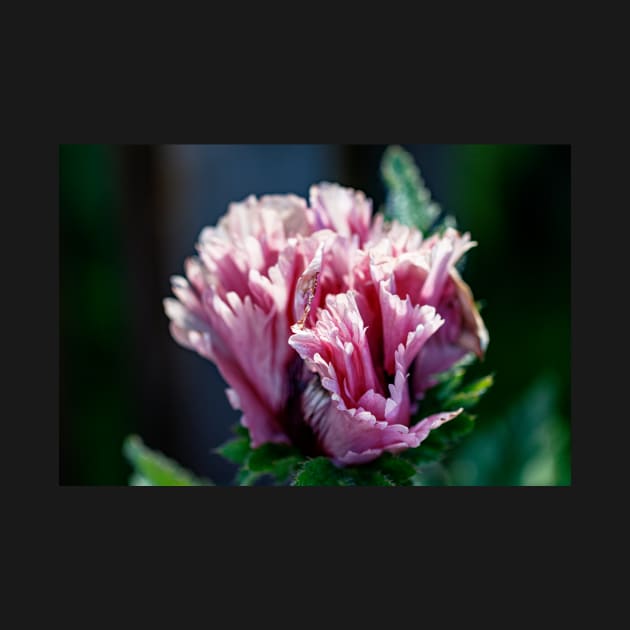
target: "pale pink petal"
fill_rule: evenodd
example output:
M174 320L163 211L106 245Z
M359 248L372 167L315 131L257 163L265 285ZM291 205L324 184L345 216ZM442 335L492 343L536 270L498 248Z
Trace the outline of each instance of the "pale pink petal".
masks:
M407 369L426 341L443 325L444 321L431 306L413 305L409 296L403 299L390 291L391 282L381 281L379 285L379 298L382 317L385 369L392 375L395 370L395 352L402 343L405 347L404 358L402 358L403 370Z
M186 348L193 350L195 349L195 345L192 342L189 337L189 330L176 324L175 322L171 321L169 327L170 332L175 341L180 345Z
M397 220L385 222L381 214L376 214L370 230L370 236L364 247L376 253L391 256L398 256L403 253L417 251L421 246L423 242L423 235L417 228L401 224Z
M210 275L201 262L198 257L190 257L185 260L185 265L184 265L186 277L198 296L202 294L204 289L209 283L211 279Z
M325 228L331 229L341 236L349 236L356 234L362 243L368 238L372 209L372 202L360 191L356 191L350 188L345 188L337 184L324 182L310 188L309 195L310 200L311 222L314 230Z
M266 195L260 198L260 204L265 210L269 210L264 216L264 231L265 237L273 246L278 247L276 243L277 239L286 239L299 235L308 235L311 231L307 216L307 205L304 199L292 194L286 195ZM282 233L278 230L275 222L271 218L272 214L278 216L282 226Z
M446 411L431 415L418 422L418 423L411 427L410 432L416 435L420 442L424 441L431 431L439 427L443 424L453 419L463 412L463 408L452 411Z
M178 328L206 332L210 330L208 323L193 313L182 303L172 298L164 298L163 304L166 314L169 318Z
M430 270L421 291L420 298L423 303L437 305L446 283L457 262L465 252L473 247L478 243L470 241L470 234L460 235L458 231L449 227L441 238L433 237L424 243L422 249L430 253Z
M202 310L200 295L192 285L184 278L180 276L172 276L170 277L172 291L185 308L199 316Z

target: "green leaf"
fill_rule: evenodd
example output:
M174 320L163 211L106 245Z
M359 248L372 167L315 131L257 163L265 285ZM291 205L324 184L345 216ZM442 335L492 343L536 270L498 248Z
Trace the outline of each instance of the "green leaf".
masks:
M295 455L280 459L275 461L271 474L281 483L287 482L297 471L304 461L304 457Z
M292 447L282 444L266 443L252 451L247 463L249 470L263 472L272 472L277 462L286 458L299 455L298 451Z
M361 470L359 466L355 469L348 472L354 482L354 485L361 486L393 486L395 485L389 477L378 470L371 469Z
M369 463L357 466L345 468L345 474L355 485L368 486L412 485L412 479L416 472L415 467L406 460L400 458L389 453L384 453L377 459Z
M244 465L251 451L249 439L250 438L241 436L229 440L215 449L215 452L223 457L236 464Z
M439 377L439 383L427 391L415 419L416 422L427 416L443 411L455 410L461 407L468 410L478 403L481 397L493 385L493 375L489 374L470 383L462 386L466 365L460 364ZM405 451L399 456L417 466L442 461L453 447L459 444L473 429L475 425L475 417L466 411L433 431L429 435L417 448Z
M394 485L409 485L413 476L416 472L415 468L407 461L397 456L386 454L377 460L379 469L386 477L392 481Z
M307 460L298 473L292 483L293 486L336 486L349 485L346 480L343 470L339 469L326 457L319 457Z
M389 146L384 153L381 164L381 173L387 189L387 196L385 210L385 218L391 220L395 219L406 225L413 226L424 232L428 232L441 212L439 206L431 201L431 196L411 155L400 146Z
M376 468L371 467L367 464L345 469L345 476L347 480L352 482L351 485L362 486L391 486L395 485L390 478L381 471Z
M465 375L465 370L475 359L471 352L471 357L466 357L455 366L446 372L436 376L438 383L426 391L415 420L416 421L433 414L462 407L469 409L478 403L480 399L493 383L493 373L462 386Z
M304 457L293 447L283 444L266 443L255 449L251 449L251 442L248 429L238 425L232 428L236 436L216 449L215 452L240 466L235 479L236 485L251 485L264 475L271 475L280 483L285 483L295 472L304 461Z
M463 407L469 409L478 403L481 397L493 384L494 376L492 373L465 386L458 392L449 397L445 402L446 407L455 408Z
M252 451L247 461L247 466L251 471L269 474L275 477L279 482L284 483L299 466L304 460L303 456L294 448L283 444L277 444L267 443Z
M376 460L367 464L342 468L337 468L327 457L319 457L307 461L299 471L292 485L299 486L383 486L412 485L412 479L416 472L415 467L408 462L396 456L386 453Z
M440 378L440 382L435 388L434 394L436 399L442 403L454 395L461 386L465 375L465 368L461 367L452 370L447 378Z
M130 478L130 485L173 486L201 486L214 485L209 480L198 478L175 462L162 454L147 447L138 435L131 435L126 438L123 447L123 453L135 471Z

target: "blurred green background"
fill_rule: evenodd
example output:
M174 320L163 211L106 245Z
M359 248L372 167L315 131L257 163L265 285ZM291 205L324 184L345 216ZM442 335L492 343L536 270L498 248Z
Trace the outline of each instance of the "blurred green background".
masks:
M182 273L184 258L194 253L194 244L202 226L216 223L230 202L255 194L292 192L307 198L309 185L325 179L364 190L378 209L386 197L378 166L386 145L60 145L61 340L60 484L126 485L131 471L120 452L125 435L138 432L149 446L162 451L196 473L227 486L236 469L211 451L227 438L239 415L226 402L223 381L213 365L172 342L160 300L170 294L169 275ZM491 336L486 359L469 370L471 376L495 372L495 384L477 407L477 429L452 452L442 467L427 471L428 482L458 485L565 485L571 483L570 430L570 147L563 145L402 145L412 153L433 196L479 244L468 256L463 275L483 305L482 314Z

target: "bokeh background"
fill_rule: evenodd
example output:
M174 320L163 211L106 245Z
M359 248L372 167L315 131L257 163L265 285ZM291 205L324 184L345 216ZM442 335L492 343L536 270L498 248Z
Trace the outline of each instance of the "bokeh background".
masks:
M230 484L237 468L211 451L228 438L240 415L230 407L224 394L225 384L213 364L178 346L170 337L161 299L170 295L169 276L182 273L184 259L194 253L194 244L203 226L215 223L230 203L251 194L294 193L307 198L309 185L326 179L363 190L379 209L386 195L378 167L386 145L164 145L158 146L60 145L60 483L64 485L126 485L131 471L121 452L123 440L130 433L138 433L149 446L165 453L196 473L224 486ZM561 145L402 145L413 155L434 198L480 245L468 254L463 276L483 304L482 314L491 335L486 360L469 371L471 376L495 373L495 384L479 404L477 428L450 455L443 466L428 472L429 483L459 485L570 485L570 146Z

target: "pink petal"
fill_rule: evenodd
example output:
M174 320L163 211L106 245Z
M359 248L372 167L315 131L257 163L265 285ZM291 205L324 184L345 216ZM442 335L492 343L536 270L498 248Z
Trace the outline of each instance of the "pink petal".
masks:
M384 344L385 369L392 375L395 371L395 352L401 344L405 347L401 359L402 368L405 372L426 341L443 325L444 321L432 306L426 306L413 305L408 295L403 301L397 294L391 292L386 281L381 281L379 285L379 295L382 318L382 325Z
M410 429L403 425L389 425L364 414L360 416L342 408L331 401L327 407L320 405L316 411L306 417L317 434L322 448L337 465L342 466L366 463L375 459L385 452L398 453L409 448L416 448L428 436L428 432L460 414L462 409L452 412L446 412L426 418Z
M372 207L371 200L368 200L362 192L334 184L324 182L311 188L309 193L311 214L311 223L315 231L324 228L332 229L341 236L348 236L356 234L363 243L368 238Z

